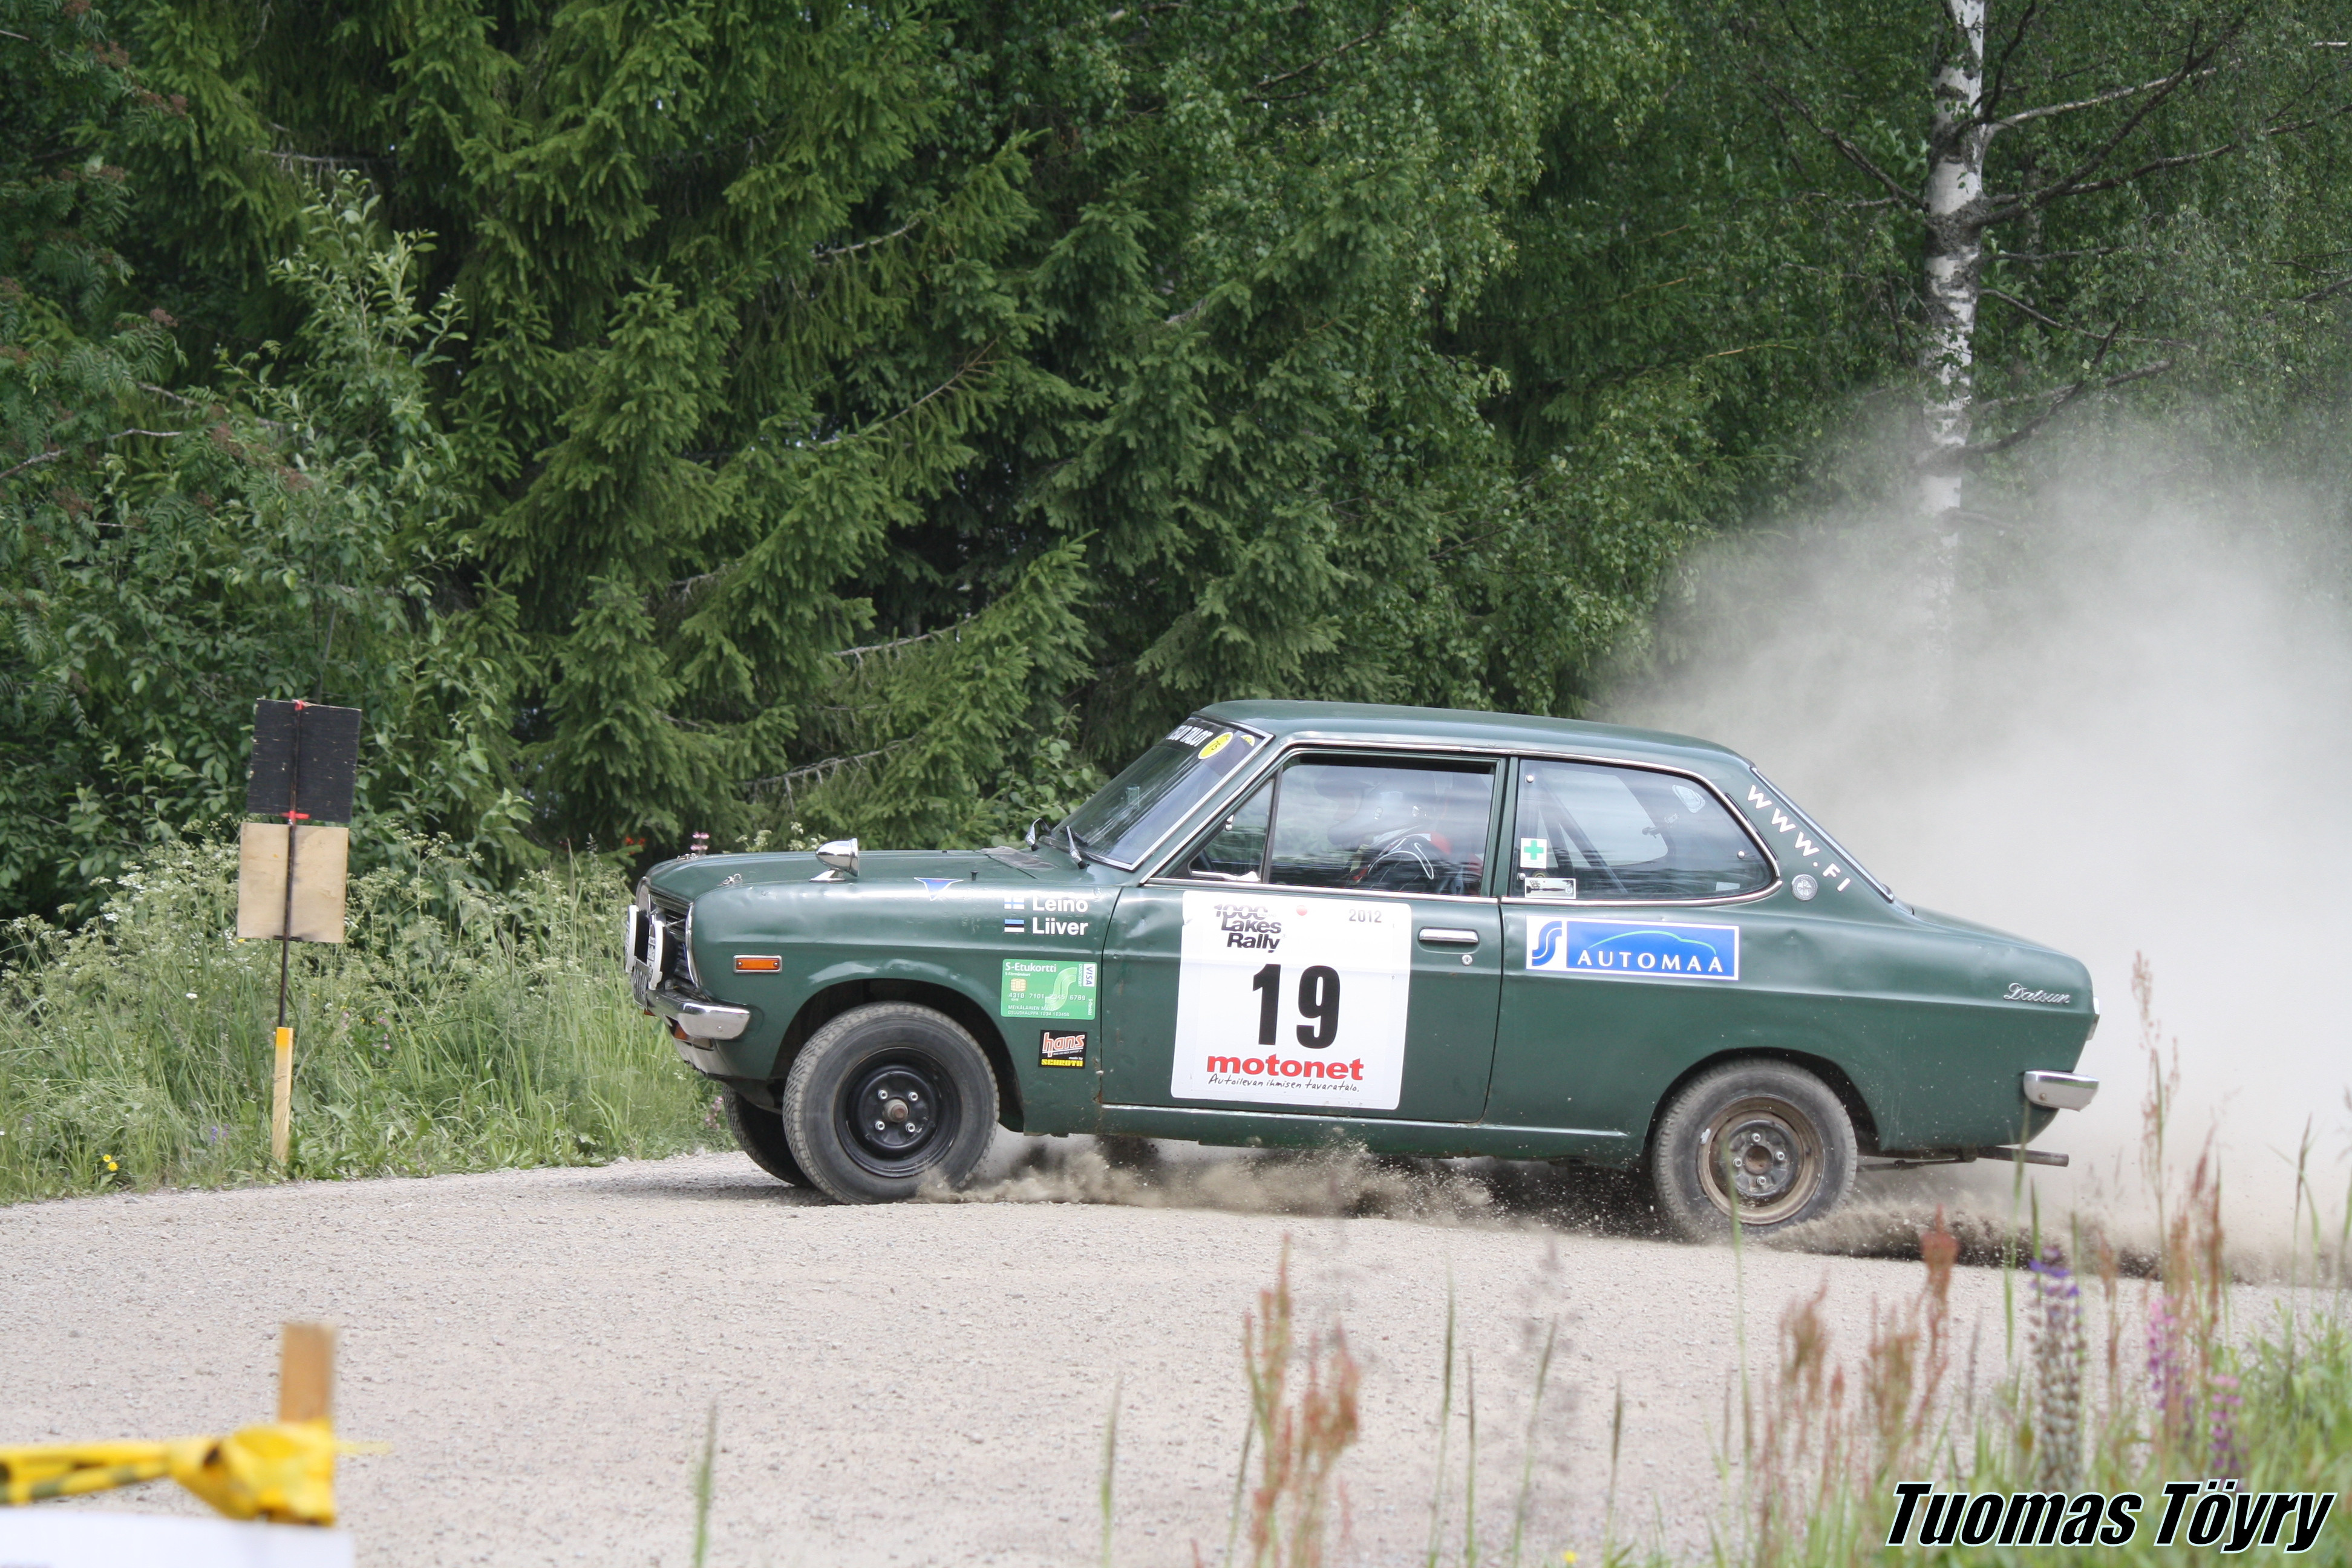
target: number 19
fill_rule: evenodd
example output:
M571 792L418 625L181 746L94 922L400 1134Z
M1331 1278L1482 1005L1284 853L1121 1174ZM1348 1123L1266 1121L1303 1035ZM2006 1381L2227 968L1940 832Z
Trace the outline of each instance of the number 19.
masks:
M1340 984L1337 972L1327 965L1312 965L1300 975L1297 1006L1301 1016L1311 1021L1296 1026L1296 1037L1302 1047L1311 1049L1326 1048L1334 1042L1339 1028ZM1255 973L1251 984L1260 996L1258 1042L1261 1047L1273 1047L1277 1026L1282 965L1269 963Z

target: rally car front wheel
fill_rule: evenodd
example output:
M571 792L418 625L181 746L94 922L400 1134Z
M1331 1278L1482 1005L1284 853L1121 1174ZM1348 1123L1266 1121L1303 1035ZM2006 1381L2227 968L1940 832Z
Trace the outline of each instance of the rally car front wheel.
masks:
M759 1106L731 1089L724 1092L726 1118L740 1147L764 1171L782 1181L805 1188L814 1184L796 1161L786 1140L780 1114Z
M806 1042L793 1060L781 1098L782 1128L794 1161L816 1186L842 1203L871 1204L911 1197L929 1181L957 1186L969 1178L992 1142L997 1088L989 1061L971 1034L954 1020L932 1009L910 1003L876 1003L855 1008L829 1021Z
M1689 1240L1728 1237L1735 1218L1749 1236L1769 1236L1829 1214L1850 1194L1858 1164L1857 1141L1844 1104L1818 1077L1797 1067L1770 1059L1727 1063L1696 1078L1675 1096L1658 1123L1648 1161L1660 1211L1671 1227Z

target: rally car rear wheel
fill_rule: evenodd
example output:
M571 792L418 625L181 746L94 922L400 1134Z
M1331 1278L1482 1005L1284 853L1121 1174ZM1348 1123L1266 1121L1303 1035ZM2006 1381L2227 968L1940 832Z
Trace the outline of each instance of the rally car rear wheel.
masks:
M1755 1060L1726 1064L1700 1075L1677 1094L1661 1119L1649 1154L1650 1172L1660 1210L1671 1226L1690 1240L1728 1237L1735 1215L1748 1235L1771 1235L1828 1214L1850 1194L1858 1164L1858 1148L1850 1116L1838 1098L1817 1076L1785 1062Z
M814 1185L795 1160L787 1142L780 1114L747 1100L738 1092L730 1089L724 1093L726 1118L740 1147L764 1171L780 1180L805 1189Z
M929 1181L958 1186L973 1172L992 1141L997 1089L992 1070L977 1042L960 1024L933 1009L908 1003L877 1003L853 1009L828 1022L801 1048L788 1074L782 1098L783 1131L793 1156L816 1186L843 1203L871 1204L911 1197Z

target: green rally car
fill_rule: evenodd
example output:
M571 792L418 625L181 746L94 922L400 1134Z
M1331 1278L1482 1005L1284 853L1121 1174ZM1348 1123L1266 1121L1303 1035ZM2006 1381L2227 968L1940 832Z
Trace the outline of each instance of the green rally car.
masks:
M999 1124L1023 1134L1097 1133L1264 1146L1351 1142L1376 1152L1546 1160L1647 1171L1666 1219L1690 1237L1782 1228L1823 1215L1849 1194L1863 1160L2064 1159L2022 1148L2061 1110L2087 1105L2097 1085L2071 1072L2098 1018L2085 966L2045 946L1902 903L1740 755L1706 742L1626 728L1508 715L1326 703L1247 701L1213 705L1180 724L1077 812L1024 847L955 852L863 852L849 840L811 853L688 856L654 868L625 916L625 964L638 1003L664 1020L684 1060L721 1086L740 1142L768 1172L847 1202L888 1201L970 1176Z

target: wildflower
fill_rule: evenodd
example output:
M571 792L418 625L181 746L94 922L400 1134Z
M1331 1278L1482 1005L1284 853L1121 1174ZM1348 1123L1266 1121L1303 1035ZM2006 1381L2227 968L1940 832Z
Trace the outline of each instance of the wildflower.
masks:
M2243 1404L2237 1377L2220 1373L2210 1380L2211 1415L2210 1436L2212 1470L2225 1478L2242 1475L2244 1465L2235 1428L2236 1417Z
M2032 1321L2036 1373L2033 1420L2039 1485L2047 1489L2072 1489L2079 1468L2082 1442L2082 1368L2084 1351L2078 1286L2059 1247L2053 1242L2028 1267L2032 1276L2033 1302Z
M184 994L187 1000L198 1000L198 994L193 991Z
M119 1169L118 1164L112 1155L101 1155L108 1172L112 1173Z
M2149 1306L2147 1334L2149 1375L2156 1405L2167 1436L2177 1439L2187 1428L2194 1401L2184 1339L2184 1325L2168 1294L2158 1294Z

